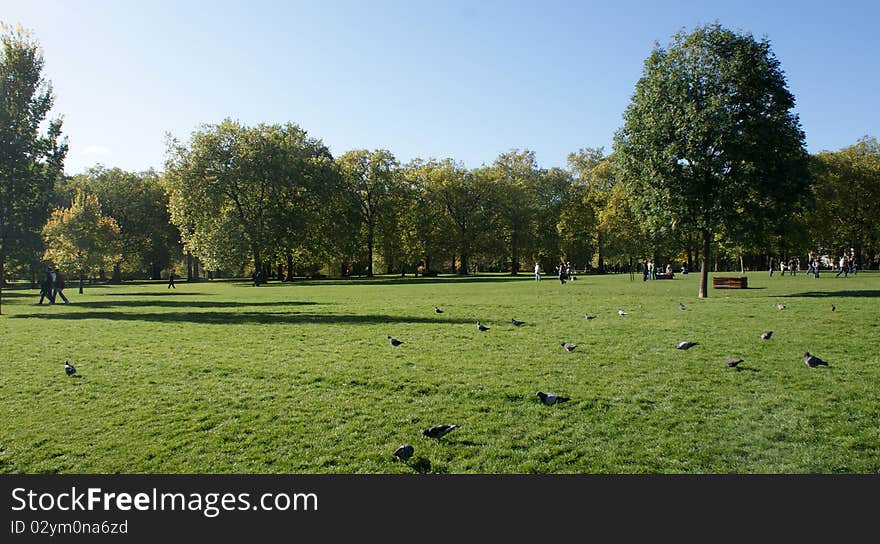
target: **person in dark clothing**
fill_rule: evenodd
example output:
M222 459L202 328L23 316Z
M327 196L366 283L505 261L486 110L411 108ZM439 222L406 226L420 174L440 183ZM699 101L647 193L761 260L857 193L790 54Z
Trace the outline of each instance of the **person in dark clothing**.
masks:
M47 269L45 274L41 282L41 286L40 297L38 304L43 304L44 298L48 299L50 304L54 304L55 300L53 288L53 283L51 273L51 269Z
M53 298L61 297L65 304L69 303L69 301L63 293L63 290L65 286L64 278L62 274L57 269L52 271L52 275L54 276L54 280L53 285L54 289Z
M168 283L167 288L172 288L176 289L175 282L174 284L175 275L172 271L169 274L169 279Z

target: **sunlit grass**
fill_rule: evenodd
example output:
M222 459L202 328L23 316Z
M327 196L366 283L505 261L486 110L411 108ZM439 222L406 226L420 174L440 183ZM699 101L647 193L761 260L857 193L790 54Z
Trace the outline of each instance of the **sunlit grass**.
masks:
M696 274L647 283L629 276L585 276L561 286L553 277L536 284L530 276L353 281L275 283L255 288L244 282L179 283L174 291L162 283L87 288L83 296L68 288L69 305L37 306L38 291L5 291L0 331L0 472L11 473L593 473L746 473L880 473L880 355L880 274L864 273L848 278L772 277L751 273L748 290L712 290L708 299L698 300ZM439 442L422 436L420 430L442 422L462 425ZM539 390L570 396L571 402L544 407L534 394ZM401 443L412 443L416 453L408 464L393 461L392 453ZM808 369L801 360L807 350L830 362L829 368ZM61 368L68 357L83 377L67 378ZM723 364L729 354L746 360L737 370ZM688 351L673 349L679 340L699 342ZM560 347L564 340L579 345L572 354ZM388 334L405 341L396 349L387 342ZM775 331L769 342L758 338L763 330ZM527 322L520 328L509 323L513 317ZM478 332L477 319L491 328Z

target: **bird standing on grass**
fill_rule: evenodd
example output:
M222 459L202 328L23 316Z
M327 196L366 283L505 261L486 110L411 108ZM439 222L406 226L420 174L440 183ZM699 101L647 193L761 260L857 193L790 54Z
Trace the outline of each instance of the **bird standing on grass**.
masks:
M809 352L805 352L803 358L804 362L808 367L813 368L820 366L829 366L827 362L814 355L810 354Z
M776 307L779 310L783 310L785 307L785 305L781 303L778 303L777 302Z
M725 360L726 365L729 367L735 367L739 364L743 362L743 359L739 358L727 357Z
M65 360L64 367L65 372L67 376L73 376L77 374L77 372L74 366L69 363L69 360Z
M566 351L571 352L577 347L577 345L572 343L566 342L564 342L560 344L562 345L562 346Z
M679 303L679 305L678 305L680 310L686 310L686 308L684 304L683 303Z
M558 396L552 393L545 393L540 391L535 394L540 398L542 403L549 406L568 401L571 399L567 397Z
M438 314L444 313L443 312L443 310L436 306L434 306L434 312Z
M617 309L619 310L617 312L619 316L623 316L628 315L626 314L628 313L621 309Z
M489 330L489 328L485 326L478 321L477 321L476 325L477 325L478 330L482 332Z
M588 313L584 315L585 319L588 320L594 319L596 316Z
M387 336L387 337L389 341L392 346L398 346L402 344L403 342L391 336Z
M761 339L765 340L769 340L771 337L773 333L773 331L765 331L760 335Z
M414 453L414 446L407 444L403 444L396 449L393 455L401 461L405 462L411 458Z
M520 321L515 318L512 319L512 324L517 327L525 324L525 322L524 321Z
M684 341L679 342L675 345L676 349L686 350L693 346L697 344L696 342Z
M440 425L436 425L422 431L422 435L432 438L439 439L460 426L456 424L442 424Z
M830 308L832 312L836 311L836 306L833 304L832 303Z

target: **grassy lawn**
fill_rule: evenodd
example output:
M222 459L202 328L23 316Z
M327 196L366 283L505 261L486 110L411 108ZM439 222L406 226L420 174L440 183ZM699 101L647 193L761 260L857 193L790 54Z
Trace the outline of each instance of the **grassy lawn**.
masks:
M0 332L0 473L880 473L880 273L864 273L845 279L825 272L820 279L752 273L748 290L711 290L709 299L697 300L697 274L650 282L628 276L585 276L561 286L552 276L537 284L530 276L294 282L253 287L245 282L178 283L174 291L162 283L86 287L85 295L66 289L71 304L37 305L37 290L4 291ZM442 422L462 425L439 442L422 436L420 430ZM572 397L568 403L545 407L534 394L539 390ZM391 454L402 442L414 445L415 454L408 464L395 461ZM807 368L801 359L806 350L830 362L830 367ZM83 377L67 378L62 369L68 357ZM745 359L738 369L723 364L727 355ZM699 343L686 352L673 348L682 339ZM560 346L564 340L579 345L571 354ZM775 333L767 342L758 337L765 329ZM392 348L387 334L405 341ZM476 320L491 328L478 332ZM527 323L514 328L511 317Z

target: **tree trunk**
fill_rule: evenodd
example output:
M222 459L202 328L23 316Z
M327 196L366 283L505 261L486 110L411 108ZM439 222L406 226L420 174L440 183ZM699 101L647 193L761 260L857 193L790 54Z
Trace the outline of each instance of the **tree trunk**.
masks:
M374 234L374 230L371 224L368 228L367 236L368 256L368 260L367 277L373 277L373 268Z
M192 281L193 275L193 269L192 254L188 251L186 255L187 277L187 282Z
M121 273L121 263L117 261L114 265L112 277L111 282L115 284L118 284L122 282Z
M451 264L451 273L455 274L456 272L456 255L454 254L452 255Z
M739 257L741 274L744 275L745 273L744 264L743 255L744 254L740 253Z
M192 262L193 264L193 281L199 282L200 278L200 270L199 272L200 262L197 256L193 256Z
M698 298L708 298L708 293L707 285L708 283L708 274L710 246L710 233L707 229L702 232L702 250L700 255L701 261L700 284Z
M84 284L84 274L81 272L79 276L79 286L78 290L79 294L83 294Z
M460 259L460 265L458 271L458 275L468 275L468 256L466 253L462 253Z
M0 315L2 315L2 291L5 281L5 249L0 252Z
M294 274L293 269L293 258L291 252L287 252L286 256L287 274L286 281L293 281ZM344 269L344 264L343 267Z

